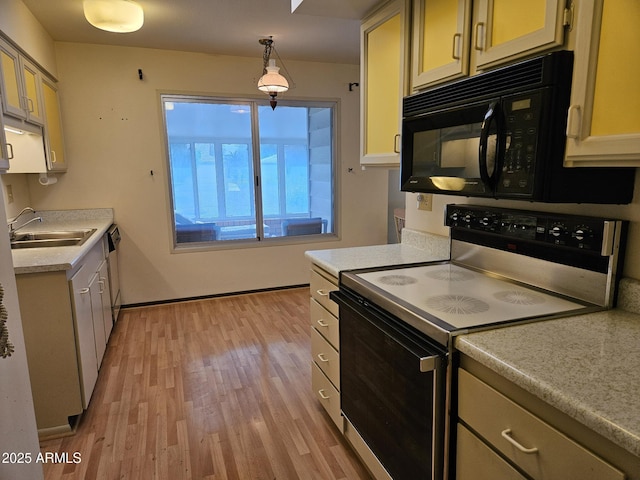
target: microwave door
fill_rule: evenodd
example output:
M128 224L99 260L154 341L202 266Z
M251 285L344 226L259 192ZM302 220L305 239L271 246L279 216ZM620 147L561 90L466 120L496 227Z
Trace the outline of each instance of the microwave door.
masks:
M493 196L493 190L489 182L483 180L479 159L480 145L482 134L482 126L490 106L489 101L480 104L431 113L414 119L405 118L403 129L403 136L401 174L401 186L403 191L435 193L470 196ZM487 142L489 146L494 139L492 122Z

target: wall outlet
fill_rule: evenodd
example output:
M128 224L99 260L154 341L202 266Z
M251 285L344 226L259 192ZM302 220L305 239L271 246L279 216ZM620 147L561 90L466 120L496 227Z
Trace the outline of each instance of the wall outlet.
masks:
M14 198L12 190L12 185L8 184L10 185L6 185L6 191L7 199L7 203L10 204L14 202Z
M417 197L417 206L418 210L428 211L432 211L432 205L433 195L431 194L419 194Z

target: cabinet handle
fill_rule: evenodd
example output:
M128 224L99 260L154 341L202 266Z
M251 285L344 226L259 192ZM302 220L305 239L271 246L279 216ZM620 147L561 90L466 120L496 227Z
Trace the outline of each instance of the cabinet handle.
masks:
M326 395L324 389L320 389L318 392L319 396L323 399L326 400L330 399L330 396Z
M14 157L14 153L12 144L8 143L5 145L7 146L7 150L8 160L12 160Z
M320 353L316 355L321 362L327 363L325 362L329 362L329 358L328 360L325 355L326 354Z
M51 154L52 163L56 163L57 161L57 159L56 154L54 150L50 150Z
M457 54L460 40L461 40L462 36L460 33L456 33L453 37L453 43L452 58L455 60L461 60L461 55Z
M100 289L99 293L102 294L103 294L105 290L104 289L105 284L104 279L102 276L101 279L96 282L100 285Z
M23 97L26 101L27 109L29 113L33 113L34 111L34 104L32 99L27 96Z
M566 135L569 139L570 138L578 139L580 135L580 105L571 105L568 110L567 118Z
M80 289L79 293L82 294L86 294L90 292L90 289L88 288L84 288Z
M480 44L480 28L485 26L483 22L477 22L474 28L474 48L479 51L480 51L484 50Z
M317 319L317 324L321 327L325 328L329 326L330 325L323 320L324 319L319 319L318 321Z
M510 443L523 453L530 454L537 453L539 449L535 447L531 448L527 448L522 445L511 437L511 429L506 429L501 432L501 436Z
M318 295L323 296L328 296L329 294L330 293L322 289L318 289L316 292Z
M393 147L394 153L400 153L399 140L401 136L400 134L396 134L394 137L394 149Z

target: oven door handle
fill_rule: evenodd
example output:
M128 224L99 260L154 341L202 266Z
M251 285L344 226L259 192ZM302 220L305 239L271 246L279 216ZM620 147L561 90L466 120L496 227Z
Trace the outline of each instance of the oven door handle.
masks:
M434 356L422 357L419 360L419 368L421 373L433 371L438 369L441 364L442 360L442 355L432 355Z

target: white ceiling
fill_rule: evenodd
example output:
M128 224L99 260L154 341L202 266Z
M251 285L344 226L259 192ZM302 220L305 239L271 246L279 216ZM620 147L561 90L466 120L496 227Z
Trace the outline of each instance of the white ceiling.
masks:
M127 34L110 33L93 28L84 18L81 0L22 0L55 41L119 45L254 57L261 57L263 48L257 41L261 38L272 36L278 54L286 63L286 59L358 64L359 60L359 21L381 0L137 0L145 11L145 23L140 31ZM292 14L292 3L298 7Z

